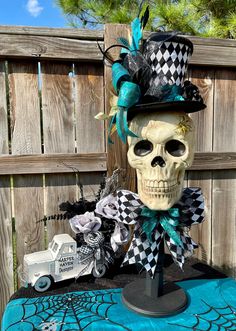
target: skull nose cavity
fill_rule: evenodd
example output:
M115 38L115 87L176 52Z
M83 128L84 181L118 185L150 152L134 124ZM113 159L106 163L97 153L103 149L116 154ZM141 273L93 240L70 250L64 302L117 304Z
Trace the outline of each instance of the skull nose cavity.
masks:
M164 167L166 164L164 160L161 156L157 156L152 160L151 165L152 167L156 167L158 164L160 167Z

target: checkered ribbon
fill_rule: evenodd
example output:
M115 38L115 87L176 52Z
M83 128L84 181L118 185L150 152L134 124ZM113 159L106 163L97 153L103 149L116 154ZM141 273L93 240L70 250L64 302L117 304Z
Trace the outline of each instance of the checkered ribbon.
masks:
M198 247L198 246L184 230L183 227L189 227L193 224L200 224L204 219L204 203L200 188L185 188L181 198L179 201L174 207L180 208L180 217L179 224L176 228L176 233L180 238L182 242L182 247L176 244L163 228L160 223L157 222L157 226L155 229L154 239L151 243L142 229L142 224L145 219L141 214L142 209L144 206L137 194L126 190L117 191L119 220L124 223L135 226L133 238L122 265L134 264L139 263L143 266L152 278L154 277L159 255L159 249L161 241L164 239L174 260L180 267L182 270L185 260L185 258L192 255L194 249Z

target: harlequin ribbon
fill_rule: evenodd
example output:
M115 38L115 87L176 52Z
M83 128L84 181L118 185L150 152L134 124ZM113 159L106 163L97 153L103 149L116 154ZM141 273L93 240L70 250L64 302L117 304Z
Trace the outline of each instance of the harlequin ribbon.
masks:
M170 208L169 210L165 211L152 210L147 207L143 207L142 211L141 212L141 216L143 216L147 218L142 225L142 228L146 235L149 240L149 241L153 241L153 232L156 227L157 227L158 223L160 223L162 227L168 234L170 238L174 241L176 245L183 247L183 244L180 237L176 232L176 228L179 224L179 218L180 214L178 208Z
M201 189L197 188L186 188L177 204L168 211L168 215L163 211L159 212L159 219L161 218L163 223L152 220L158 211L152 212L141 202L137 194L127 190L123 190L117 191L118 212L117 216L122 223L130 225L134 225L134 234L129 248L122 264L124 266L129 264L140 263L146 270L152 279L154 277L159 255L159 246L161 241L165 240L173 259L179 266L182 270L185 261L185 257L191 256L194 250L198 246L184 230L185 227L189 227L193 224L203 223L204 203ZM154 240L150 241L141 226L144 217L149 217L148 222L154 223L155 230L153 235ZM147 231L149 232L153 226L153 223ZM178 243L181 239L181 244Z

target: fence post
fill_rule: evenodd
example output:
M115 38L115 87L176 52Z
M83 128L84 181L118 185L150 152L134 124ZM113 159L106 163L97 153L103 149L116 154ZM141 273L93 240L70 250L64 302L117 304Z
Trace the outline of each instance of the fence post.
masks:
M107 157L107 163L108 175L111 175L114 170L118 168L122 169L121 183L122 187L128 189L132 191L136 191L136 175L135 170L130 167L127 160L127 144L122 143L115 132L111 137L114 144L110 144L106 143ZM129 26L124 24L105 24L104 43L104 49L106 49L110 46L116 44L120 44L117 40L118 37L128 37ZM111 67L105 64L104 69L104 75L105 97L105 111L107 115L110 111L110 101L113 94L112 91L113 90L111 80ZM113 48L110 53L116 60L119 56L120 48ZM108 122L106 125L106 142L107 140L107 132Z

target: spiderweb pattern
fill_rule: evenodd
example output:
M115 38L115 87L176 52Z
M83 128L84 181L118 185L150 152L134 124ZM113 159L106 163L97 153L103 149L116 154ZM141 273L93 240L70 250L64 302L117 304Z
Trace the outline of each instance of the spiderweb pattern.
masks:
M206 306L206 310L202 313L194 314L195 320L196 321L194 325L190 326L183 325L175 323L169 323L169 324L182 327L189 330L200 331L236 331L236 308L232 306L227 304L226 306L222 307L214 307L210 305L203 300L201 300Z
M60 331L88 331L90 326L94 323L107 323L111 326L116 326L118 330L126 330L131 331L130 329L123 325L114 321L109 318L109 311L111 307L118 303L114 301L113 295L122 293L120 289L115 289L111 290L107 290L82 292L74 292L61 295L44 297L32 298L27 299L19 304L21 313L22 313L18 320L7 327L5 331L15 331L20 324L20 330L30 330L34 331L39 330L47 330L39 326L41 325L45 325L52 320L58 321L58 326L53 330Z

